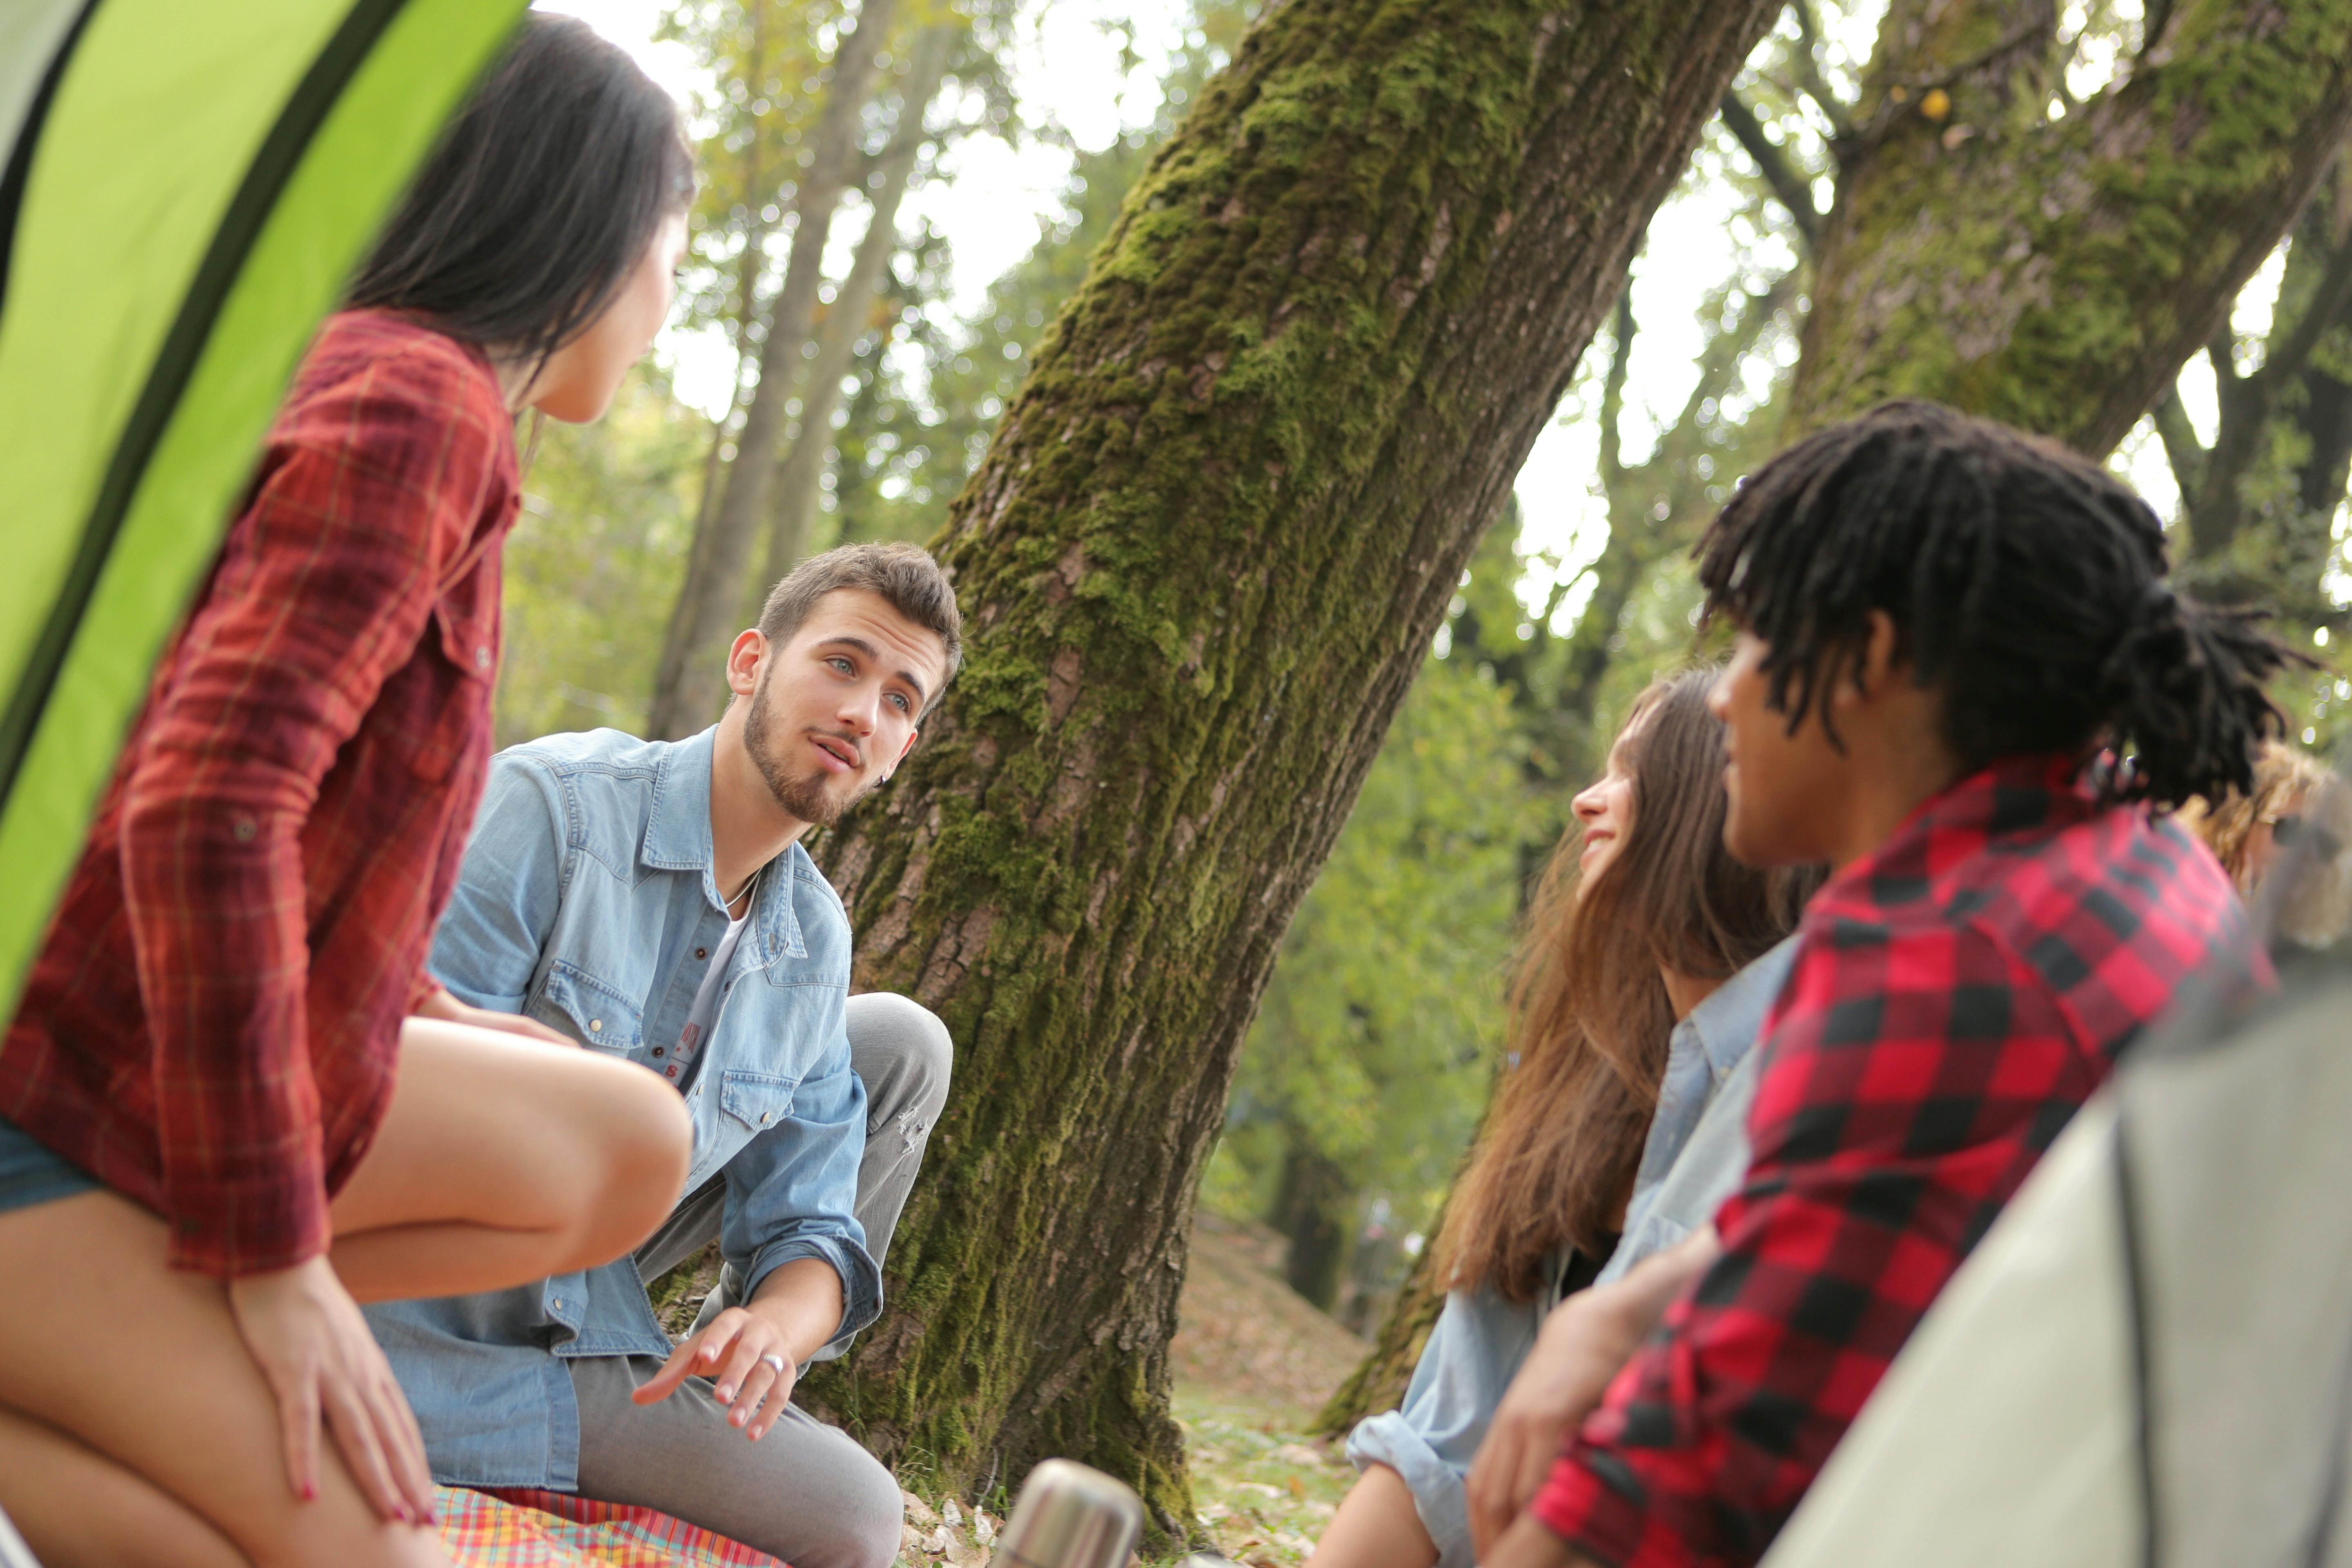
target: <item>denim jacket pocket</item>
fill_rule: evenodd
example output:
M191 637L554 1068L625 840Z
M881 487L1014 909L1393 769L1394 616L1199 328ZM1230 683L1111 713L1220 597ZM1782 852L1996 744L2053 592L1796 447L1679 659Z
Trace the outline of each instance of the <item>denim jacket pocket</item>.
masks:
M796 1079L737 1068L728 1068L722 1072L719 1100L721 1111L755 1133L773 1126L788 1117L793 1102Z
M530 1016L567 1032L583 1045L597 1050L623 1054L635 1050L642 1041L642 1019L638 1010L613 990L570 965L559 962L551 966L538 995L528 1009Z

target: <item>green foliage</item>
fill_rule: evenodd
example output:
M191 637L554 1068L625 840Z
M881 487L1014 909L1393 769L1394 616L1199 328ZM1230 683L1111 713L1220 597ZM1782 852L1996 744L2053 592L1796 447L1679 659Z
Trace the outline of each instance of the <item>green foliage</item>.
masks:
M555 731L609 726L642 733L654 658L683 573L708 438L708 422L676 400L664 378L647 363L633 372L604 421L590 426L547 424L524 483L524 510L505 551L505 650L496 705L497 736L501 745Z
M1388 1196L1406 1226L1426 1223L1480 1112L1502 1026L1500 991L1517 910L1520 838L1531 808L1523 772L1526 749L1508 691L1469 658L1432 658L1404 705L1320 876L1293 921L1242 1058L1227 1136L1205 1179L1208 1201L1234 1214L1262 1211L1286 1151L1300 1143L1341 1167L1363 1192Z

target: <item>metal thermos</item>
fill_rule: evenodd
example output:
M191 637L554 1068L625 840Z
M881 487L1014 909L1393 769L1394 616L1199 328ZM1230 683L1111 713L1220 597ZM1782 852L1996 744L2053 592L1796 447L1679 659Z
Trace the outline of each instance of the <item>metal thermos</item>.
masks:
M1139 1536L1143 1516L1141 1500L1131 1489L1112 1477L1068 1459L1048 1459L1034 1467L1024 1485L993 1555L995 1563L1026 1568L1123 1568Z

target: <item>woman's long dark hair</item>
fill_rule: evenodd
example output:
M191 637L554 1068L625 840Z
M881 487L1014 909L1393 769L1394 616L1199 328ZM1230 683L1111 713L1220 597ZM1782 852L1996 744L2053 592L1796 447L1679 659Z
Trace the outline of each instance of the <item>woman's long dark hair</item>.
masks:
M1817 700L1859 663L1874 609L1888 614L1915 679L1941 688L1947 743L1971 772L2003 755L2118 750L2127 763L2101 775L2107 796L2171 804L2251 788L2253 753L2284 721L2263 682L2288 662L2310 662L2263 635L2249 616L2200 605L2167 583L2167 550L2160 521L2137 494L2097 464L2058 445L1930 403L1899 400L1806 438L1764 464L1724 509L1697 549L1708 614L1728 613L1767 644L1770 695L1794 731Z
M1722 845L1727 805L1721 728L1706 707L1717 670L1704 668L1654 685L1636 700L1622 738L1632 782L1632 825L1612 859L1587 884L1578 885L1580 832L1565 834L1542 879L1523 940L1510 994L1515 1064L1499 1082L1480 1138L1448 1204L1439 1254L1440 1277L1459 1289L1489 1283L1507 1300L1528 1301L1541 1289L1544 1258L1570 1243L1595 1258L1603 1253L1631 1189L1654 1110L1675 1017L1661 967L1697 979L1727 979L1787 935L1821 876L1817 869L1761 873L1735 862Z
M674 101L622 50L574 18L533 12L445 133L346 294L346 305L413 310L453 337L502 350L533 365L588 328L625 281L666 217L687 207L695 188L693 162Z

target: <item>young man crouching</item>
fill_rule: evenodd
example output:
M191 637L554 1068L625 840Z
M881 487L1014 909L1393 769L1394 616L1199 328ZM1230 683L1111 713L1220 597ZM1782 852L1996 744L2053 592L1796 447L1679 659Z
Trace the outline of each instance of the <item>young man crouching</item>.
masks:
M643 742L614 731L551 736L500 752L431 960L434 974L483 1022L634 1061L672 1085L689 1110L695 1143L683 1201L634 1259L500 1293L372 1307L368 1316L417 1415L438 1482L536 1487L659 1509L806 1568L884 1568L899 1544L900 1500L891 1474L849 1438L787 1403L803 1365L840 1352L881 1307L880 1263L947 1091L950 1044L938 1019L903 996L848 996L852 936L843 906L798 841L891 777L959 663L961 622L951 585L925 552L897 544L847 546L804 563L771 594L758 627L740 634L727 665L733 699L717 726L679 743ZM643 1287L717 1237L727 1268L689 1337L673 1352Z

